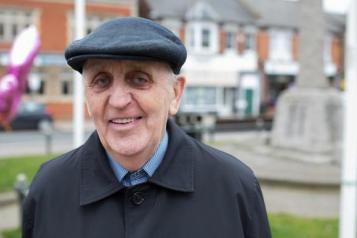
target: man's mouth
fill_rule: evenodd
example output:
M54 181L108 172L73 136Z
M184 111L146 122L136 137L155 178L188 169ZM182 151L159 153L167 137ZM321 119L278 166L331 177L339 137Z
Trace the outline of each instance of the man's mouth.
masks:
M139 120L143 117L130 117L126 118L118 118L110 120L111 123L117 124L124 125L132 123L137 120Z

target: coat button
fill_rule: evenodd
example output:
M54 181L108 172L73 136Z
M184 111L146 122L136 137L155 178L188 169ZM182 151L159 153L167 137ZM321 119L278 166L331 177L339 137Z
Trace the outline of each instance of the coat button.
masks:
M131 197L130 199L133 204L138 206L142 204L144 201L145 200L143 194L140 192L134 192Z

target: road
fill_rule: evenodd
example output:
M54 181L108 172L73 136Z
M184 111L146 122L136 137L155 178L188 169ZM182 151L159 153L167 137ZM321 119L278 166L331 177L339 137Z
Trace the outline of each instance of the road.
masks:
M56 153L61 153L72 149L72 124L69 122L55 122L55 129L51 137L47 137L42 133L38 131L18 131L8 132L0 131L0 159L12 156L17 156L33 154L41 154L49 152ZM242 121L236 121L233 120L229 121L222 121L216 126L216 130L218 138L222 135L225 139L227 132L233 132L231 131L241 132L240 135L247 131L252 131L257 130L256 125L256 121L252 120ZM90 132L94 130L92 123L88 121L84 125L86 132L85 139L89 136ZM268 127L265 129L270 129L271 122L267 121L263 127ZM238 138L234 134L235 139Z
M67 151L72 148L72 132L61 131L55 130L51 137L47 137L43 134L39 132L35 131L30 131L0 132L0 158L3 158L11 156L17 156L33 154L41 154L49 152L54 153L59 153ZM86 138L90 135L88 131L85 136Z
M38 131L18 131L8 132L0 131L0 159L8 157L35 154L43 154L48 152L57 153L67 152L73 148L73 143L71 125L61 123L56 126L51 137L47 137L42 133ZM246 131L252 130L253 126L248 123L243 123L232 122L228 123L224 123L216 128L220 132L215 134L219 137L223 134L223 137L226 138L226 133L223 131ZM86 139L94 128L90 123L86 123L85 127L86 131L85 137Z

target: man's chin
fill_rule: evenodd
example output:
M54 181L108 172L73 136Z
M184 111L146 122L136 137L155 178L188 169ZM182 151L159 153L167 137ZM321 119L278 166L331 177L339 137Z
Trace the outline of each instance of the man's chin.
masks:
M110 147L110 151L114 154L123 158L129 158L134 157L132 158L139 156L144 150L145 148L146 147L139 144L133 144L129 142L127 143L123 142L125 143L115 144L111 144Z

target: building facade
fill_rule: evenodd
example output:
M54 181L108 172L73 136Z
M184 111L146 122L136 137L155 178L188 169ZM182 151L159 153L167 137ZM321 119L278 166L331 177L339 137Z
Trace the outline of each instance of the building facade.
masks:
M74 0L0 0L0 73L4 73L8 60L8 52L15 37L21 30L31 25L35 25L40 33L41 43L41 47L40 52L36 58L30 75L28 81L28 87L25 95L23 101L36 101L46 103L49 111L56 119L63 120L68 120L72 118L72 86L73 72L66 64L63 53L68 44L73 40L74 34ZM86 0L86 30L87 34L104 21L111 18L123 16L137 15L137 5L136 1L130 0Z
M212 112L221 117L247 118L256 117L263 113L270 118L275 102L280 92L292 84L299 71L298 56L298 2L279 0L262 1L258 0L247 1L243 0L203 0L195 1L183 0L179 1L141 0L140 5L140 15L158 21L172 30L183 40L188 50L188 59L182 70L188 78L187 86L180 111L187 112ZM332 83L341 78L343 66L343 18L326 14L326 21L325 52L323 52L325 59L325 73Z
M116 17L134 15L150 18L163 24L177 34L185 44L188 50L188 58L182 70L188 79L187 86L180 111L188 112L214 113L223 118L253 118L263 114L268 117L272 116L275 102L280 92L292 84L299 70L298 57L299 38L298 27L298 2L279 0L262 1L258 0L179 0L86 0L86 32L88 33L105 20ZM42 44L40 52L36 59L28 81L28 88L23 100L44 102L57 120L68 120L72 118L72 71L66 64L63 54L64 49L73 40L74 18L74 0L0 0L0 73L4 73L7 63L8 51L16 35L26 26L35 25L40 32ZM344 19L340 16L326 14L325 67L326 75L336 86L343 75L343 53Z

